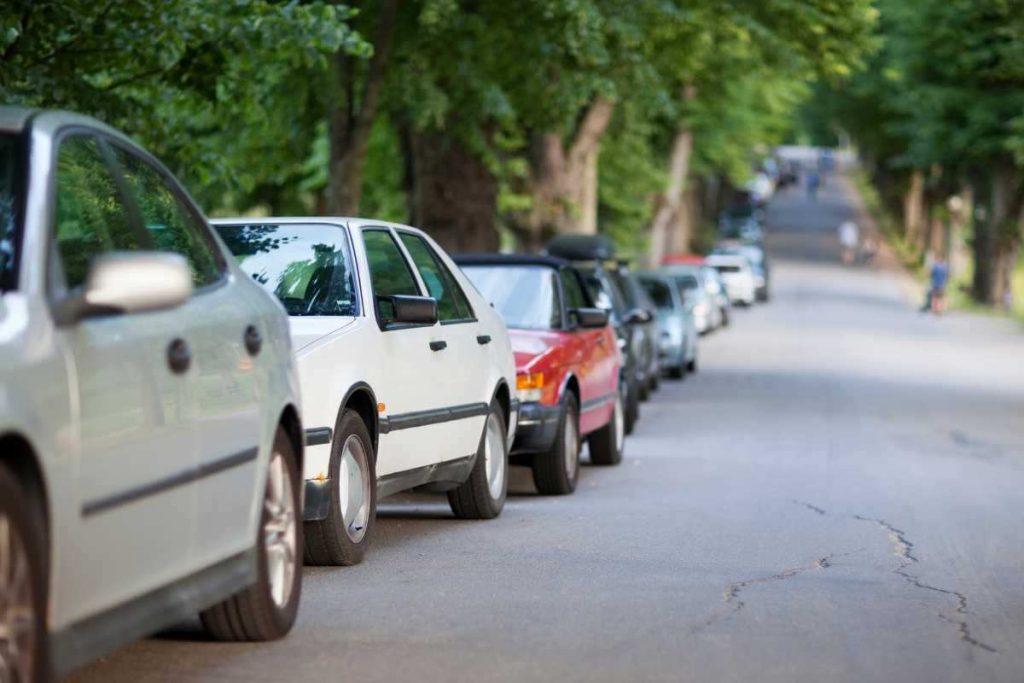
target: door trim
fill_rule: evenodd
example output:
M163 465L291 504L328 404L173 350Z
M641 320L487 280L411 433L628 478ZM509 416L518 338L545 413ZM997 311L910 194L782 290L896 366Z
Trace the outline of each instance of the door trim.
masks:
M82 503L81 516L85 518L150 497L248 463L256 460L259 448L255 446L219 459L193 467L153 481L100 498Z
M405 413L379 418L379 430L381 434L385 434L396 431L487 415L490 411L490 405L484 402L479 402Z
M611 392L595 398L589 399L581 404L581 412L590 411L614 400L617 394L616 392Z
M432 483L461 484L467 480L476 462L476 453L463 457L386 475L378 479L377 486L377 493L378 499L396 493Z

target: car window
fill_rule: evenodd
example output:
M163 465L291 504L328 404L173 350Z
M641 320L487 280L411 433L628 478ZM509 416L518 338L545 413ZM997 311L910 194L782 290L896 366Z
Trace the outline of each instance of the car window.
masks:
M212 284L221 279L222 267L214 245L207 232L206 226L171 188L165 176L142 158L116 145L110 145L120 166L128 189L139 211L142 222L152 241L156 250L180 254L185 257L192 273L194 287L200 288Z
M19 165L20 147L19 138L14 135L0 135L0 289L10 289L15 287L14 278L17 246L16 241L17 219L20 212L20 180Z
M80 287L85 282L90 262L98 255L113 251L131 251L151 248L148 239L142 231L132 227L123 199L118 190L116 181L94 137L78 135L66 138L61 144L58 154L57 169L55 227L54 233L55 245L61 261L66 286L70 288Z
M596 306L608 311L613 324L618 325L618 314L625 309L625 305L619 292L612 282L606 279L606 272L594 269L583 269L581 272L590 295Z
M355 316L359 311L353 264L348 238L341 226L322 224L249 224L245 225L221 225L216 228L243 271L279 299L291 316Z
M567 309L584 308L589 307L589 302L575 273L567 268L563 268L560 272L561 281Z
M411 233L399 232L400 239L408 251L429 293L438 303L438 319L442 322L448 322L473 319L473 314L469 303L454 277L430 246L419 236Z
M670 288L662 280L648 279L644 278L639 280L640 284L646 291L658 309L671 311L673 307L671 292Z
M721 265L716 265L713 267L721 273L737 273L741 271L741 267L734 265L727 265L723 264Z
M389 309L387 297L398 295L422 296L418 285L406 259L389 231L382 229L363 230L363 237L371 279L371 287L382 319L392 318L395 312Z
M477 265L464 265L463 270L484 297L502 315L507 327L521 329L556 329L562 327L562 322L554 271L548 267L532 265Z

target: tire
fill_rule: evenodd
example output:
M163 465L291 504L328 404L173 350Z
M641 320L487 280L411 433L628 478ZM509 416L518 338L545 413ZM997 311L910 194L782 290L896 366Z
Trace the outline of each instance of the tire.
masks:
M632 434L639 417L639 401L637 388L635 379L627 383L626 388L624 426L626 435Z
M579 430L579 412L575 395L568 391L564 398L558 425L557 436L550 451L534 455L531 465L534 483L539 493L543 495L563 495L573 493L578 482L580 441Z
M506 499L508 478L508 454L507 429L503 412L497 401L492 401L481 438L473 468L468 479L462 484L448 493L449 504L455 516L461 519L492 519L499 515ZM494 469L488 472L489 462Z
M281 638L290 631L295 621L300 600L302 575L302 534L298 521L301 517L299 475L295 453L285 432L279 427L276 433L268 469L257 541L257 579L255 583L233 596L201 612L200 619L212 638L225 641L265 641ZM279 584L271 576L279 569L282 574ZM272 567L278 554L281 560L281 567ZM268 536L272 536L273 546L268 548ZM280 527L284 531L272 533L273 527Z
M649 374L650 379L649 384L649 392L652 393L657 392L660 386L660 377L659 379L660 368L659 368Z
M729 313L726 309L722 309L721 322L720 327L728 327L730 323L730 318Z
M650 396L650 379L646 379L642 382L637 382L636 386L635 394L639 402L645 402L649 400Z
M624 417L626 412L624 399L621 391L616 393L615 406L610 420L605 426L590 435L588 440L591 464L603 466L617 465L622 461L625 434Z
M688 361L686 365L687 370L691 373L696 373L698 369L698 363L696 355L692 360Z
M351 566L360 563L363 559L372 534L376 510L376 490L375 457L369 432L359 413L347 408L342 411L336 426L329 467L330 487L330 502L327 519L304 522L305 562L310 565Z
M670 366L667 371L669 378L676 380L681 380L685 379L687 366L685 362L678 365Z
M0 680L25 681L48 681L51 676L46 622L48 589L44 512L41 508L41 501L32 500L23 493L25 489L10 472L0 465L0 593L5 599L0 611L0 629L9 634L0 645ZM8 608L12 602L19 607L21 613L18 617Z

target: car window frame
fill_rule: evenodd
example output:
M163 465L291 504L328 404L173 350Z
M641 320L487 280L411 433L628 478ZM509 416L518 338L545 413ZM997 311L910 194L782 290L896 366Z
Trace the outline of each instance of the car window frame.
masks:
M213 235L213 228L177 179L160 161L140 147L100 131L100 140L111 147L120 147L126 154L133 155L150 166L164 182L169 192L186 210L198 224L204 242L213 253L219 276L216 280L201 287L194 287L192 296L201 296L222 286L227 283L230 271L224 252ZM127 200L140 227L148 233L142 220L141 212L128 188L122 167L112 149L107 151L111 157L110 162L117 171L119 186L127 195Z
M15 140L15 174L13 191L15 196L15 210L13 218L14 225L11 237L12 251L12 260L9 274L6 278L0 272L0 293L20 290L23 253L25 224L27 215L27 203L29 198L31 129L27 127L19 131L6 131L5 134Z
M387 233L389 237L398 248L400 254L418 290L418 296L429 297L429 293L421 279L418 272L404 246L396 236L396 232L391 226L380 224L368 224L360 226L360 235L367 273L369 281L367 289L370 297L378 327L383 332L433 327L439 323L405 323L385 322L382 317L373 284L368 250L365 239L365 233L374 231Z
M430 297L429 289L426 285L412 256L400 238L403 234L412 236L420 240L428 250L437 265L445 271L469 308L470 317L447 320L438 320L439 324L443 326L461 324L475 323L479 321L470 299L466 294L457 277L447 265L425 236L412 229L404 228L392 228L393 233L398 236L396 240L405 254L408 263L412 264L414 273L423 291Z

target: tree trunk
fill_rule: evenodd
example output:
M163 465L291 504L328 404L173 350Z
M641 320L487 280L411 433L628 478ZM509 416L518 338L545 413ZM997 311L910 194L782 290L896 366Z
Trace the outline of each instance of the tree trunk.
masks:
M597 196L597 157L600 140L606 131L614 111L614 102L598 96L589 105L568 149L564 147L561 134L550 132L534 136L530 146L530 158L532 207L527 220L526 248L532 251L539 250L554 234L596 232Z
M923 225L924 195L924 173L919 169L914 169L910 177L910 182L906 193L904 197L903 218L904 236L912 243L919 243L921 233Z
M496 179L484 163L457 141L436 132L427 131L409 135L412 163L411 223L427 232L449 252L465 252L496 251L499 246L499 237L496 225L498 186Z
M395 30L398 0L382 0L374 41L374 51L366 73L361 95L356 102L355 87L357 82L356 61L342 50L334 55L327 117L329 133L330 153L326 203L328 211L336 215L354 216L359 214L363 177L363 170L369 137L379 108L379 100Z
M659 201L658 207L650 227L650 250L649 259L652 266L660 265L670 246L670 228L684 219L679 215L683 208L683 195L686 178L688 174L693 142L693 130L687 126L676 133L669 164L669 171L667 185L663 195Z

